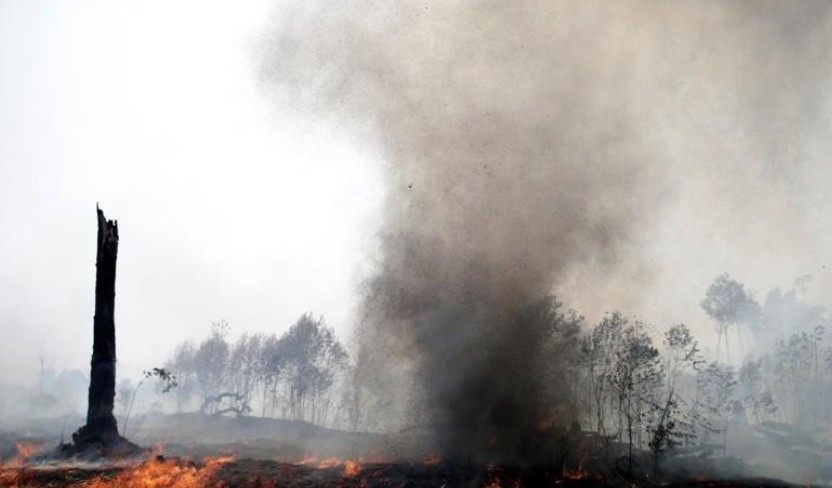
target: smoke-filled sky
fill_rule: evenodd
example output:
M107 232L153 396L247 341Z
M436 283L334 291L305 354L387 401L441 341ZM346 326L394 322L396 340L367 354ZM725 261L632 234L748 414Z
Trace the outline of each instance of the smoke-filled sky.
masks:
M827 3L596 2L502 1L393 3L358 0L337 5L306 0L286 5L265 43L263 76L284 102L331 119L383 150L389 192L381 217L379 268L366 291L359 331L360 377L384 395L402 385L400 409L427 413L448 452L470 457L470 449L496 437L516 447L541 407L553 404L544 394L540 365L546 360L540 323L528 318L528 306L553 290L569 305L596 317L605 310L619 309L655 323L699 320L702 314L688 313L716 273L727 271L754 286L823 268L824 226L817 217L829 201L824 182L830 177L829 94L832 17Z
M161 364L178 341L204 336L212 320L227 319L235 331L281 331L307 309L322 315L345 337L373 303L362 283L377 283L393 270L401 288L428 289L438 272L455 293L481 293L462 276L482 276L488 293L514 291L523 296L552 290L592 319L613 308L638 316L662 329L673 322L688 322L706 344L715 342L714 329L697 304L715 275L728 271L762 298L772 286L791 286L797 276L812 275L806 299L831 306L832 275L830 194L832 141L832 16L827 2L528 2L519 6L503 2L407 3L371 2L261 2L231 7L202 2L49 3L14 0L0 3L0 225L5 232L0 242L0 379L33 377L40 354L56 366L86 369L91 346L96 202L121 225L116 317L120 365L133 372ZM402 242L425 245L411 254Z
M202 2L34 2L0 1L0 225L4 230L0 245L0 379L33 381L41 352L49 366L88 369L91 350L97 201L108 217L118 219L121 234L117 281L116 314L119 365L134 374L162 363L179 340L205 337L213 320L227 319L232 335L244 331L281 332L307 310L324 316L343 335L372 240L373 218L383 193L372 148L363 148L327 125L276 116L257 79L256 46L273 8L268 2L220 3Z

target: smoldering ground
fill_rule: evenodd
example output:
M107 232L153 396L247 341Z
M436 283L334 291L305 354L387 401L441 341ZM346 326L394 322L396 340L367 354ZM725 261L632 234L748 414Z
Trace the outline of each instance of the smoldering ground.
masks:
M801 233L807 224L801 213L828 198L813 181L831 171L821 164L830 147L828 116L832 14L824 2L498 2L300 2L279 4L273 27L261 44L263 81L281 105L325 117L375 147L385 159L388 193L381 230L377 272L367 285L357 328L360 381L383 400L379 414L399 426L422 422L432 425L444 453L466 457L494 439L517 446L541 406L557 400L542 392L540 365L557 360L543 355L545 321L528 317L528 306L553 290L566 292L582 310L627 304L635 308L651 293L654 275L647 238L667 209L683 201L728 224L725 236L754 234L744 223L768 214L786 217L774 240ZM522 454L508 452L505 457L516 461Z

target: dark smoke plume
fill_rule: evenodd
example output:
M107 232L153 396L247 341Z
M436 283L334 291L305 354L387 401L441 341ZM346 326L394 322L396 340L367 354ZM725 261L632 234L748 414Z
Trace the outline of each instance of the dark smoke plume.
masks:
M811 63L782 55L812 40L797 32L779 30L788 19L801 26L824 17L819 3L788 9L785 3L476 1L466 2L376 2L359 0L339 3L308 1L279 5L276 26L265 41L263 75L284 103L328 117L377 147L387 162L388 193L382 230L378 273L367 288L359 327L360 365L365 383L390 400L387 412L404 412L433 426L446 456L477 456L477 450L491 442L518 446L540 408L554 399L544 397L539 371L546 330L526 313L528 306L586 268L613 275L623 262L634 276L633 290L649 281L650 267L642 263L641 236L663 204L670 202L686 170L707 181L707 167L723 161L702 148L704 174L677 155L704 142L701 116L722 115L739 128L725 150L766 141L767 132L786 122L758 126L748 121L762 114L791 113L792 101L765 99L775 88L794 98L818 77L814 72L796 88L773 79L781 68L802 69ZM737 97L714 109L709 106L725 94ZM769 38L772 34L791 44L784 49Z

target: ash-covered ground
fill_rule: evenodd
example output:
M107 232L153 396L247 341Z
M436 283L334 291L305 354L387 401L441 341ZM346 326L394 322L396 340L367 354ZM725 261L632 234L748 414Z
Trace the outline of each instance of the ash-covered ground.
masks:
M814 486L823 481L816 469L820 457L825 456L822 446L794 446L790 449L766 439L759 431L752 432L761 457L767 452L772 457L757 464L732 457L721 458L706 455L704 451L678 456L666 464L662 473L656 474L650 469L648 453L644 453L632 476L620 462L620 471L593 456L602 456L591 447L593 434L582 433L574 446L558 451L558 455L569 456L572 466L555 468L555 463L521 466L508 466L491 463L462 463L443 460L440 453L425 452L423 434L412 432L393 435L354 433L317 427L306 423L271 419L222 417L185 414L148 417L135 440L149 449L140 457L124 460L107 459L87 460L59 459L51 455L61 438L60 429L67 419L40 419L16 432L4 432L0 438L0 456L3 466L0 476L1 486L295 486L305 487L322 486L419 486L513 487L524 486L798 486L776 477L786 472L799 482L802 468L805 483L811 475Z

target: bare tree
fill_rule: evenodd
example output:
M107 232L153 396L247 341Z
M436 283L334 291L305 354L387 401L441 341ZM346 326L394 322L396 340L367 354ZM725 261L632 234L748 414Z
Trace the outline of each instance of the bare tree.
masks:
M284 373L289 389L290 412L293 419L302 420L309 420L314 423L324 423L331 403L330 392L337 375L347 369L348 357L343 347L322 319L315 319L309 314L304 314L280 340L278 349L284 352Z
M616 352L616 363L610 377L611 382L617 390L619 402L619 414L623 419L627 435L628 455L628 473L632 476L633 468L633 450L635 446L641 444L642 415L646 405L645 401L650 393L654 390L661 380L661 373L659 352L653 345L651 337L643 330L643 325L637 322L624 329L620 346Z
M280 348L282 344L275 334L270 334L263 339L257 366L258 377L261 384L262 398L262 409L261 416L266 416L267 408L270 403L270 415L274 415L274 410L277 402L278 386L283 371L285 360L284 355Z
M210 397L214 397L223 391L227 380L229 347L227 340L228 324L224 321L213 323L210 336L202 341L194 353L193 360L193 366L196 379L200 386L203 402Z
M174 399L177 412L181 413L190 402L192 397L196 394L197 387L195 361L194 363L195 349L193 343L189 341L185 341L176 347L171 357L165 365L165 369L174 373L178 379L179 385L174 391Z
M678 392L678 382L681 377L692 370L694 365L699 361L699 347L685 324L676 324L665 333L664 343L666 350L664 373L664 390L659 402L652 403L653 414L650 428L651 436L648 446L653 454L654 472L658 474L660 457L666 452L674 449L680 444L695 437L690 420L686 418L680 406L682 399Z
M817 348L816 338L812 335L803 332L792 334L787 339L776 342L773 356L774 362L774 383L777 390L777 402L781 407L782 412L786 419L798 425L804 424L810 415L809 405L812 399L810 397L815 386L814 381L818 376L814 373L816 369L815 352Z
M345 375L345 379L341 393L340 409L346 412L347 422L348 427L354 432L358 431L359 426L363 420L365 407L364 402L364 392L360 382L357 376L357 370L354 366L350 365Z
M605 421L608 411L608 405L615 404L611 394L609 380L612 376L615 366L615 351L621 343L624 330L628 323L627 319L617 312L605 316L594 328L588 336L584 337L581 343L581 351L588 382L590 395L590 412L594 411L594 415L590 414L590 419L595 418L595 429L602 435L606 447L608 447L607 427ZM593 424L590 420L590 429Z
M705 432L703 438L707 439L709 433L721 433L723 456L727 455L728 420L733 410L736 382L733 367L714 362L698 372L697 380L699 388L702 392L702 404L708 415L707 421L701 424Z
M251 335L244 333L238 339L231 348L228 359L229 363L229 387L241 397L241 402L246 405L250 405L258 379L259 365L263 340L263 334L255 334Z

